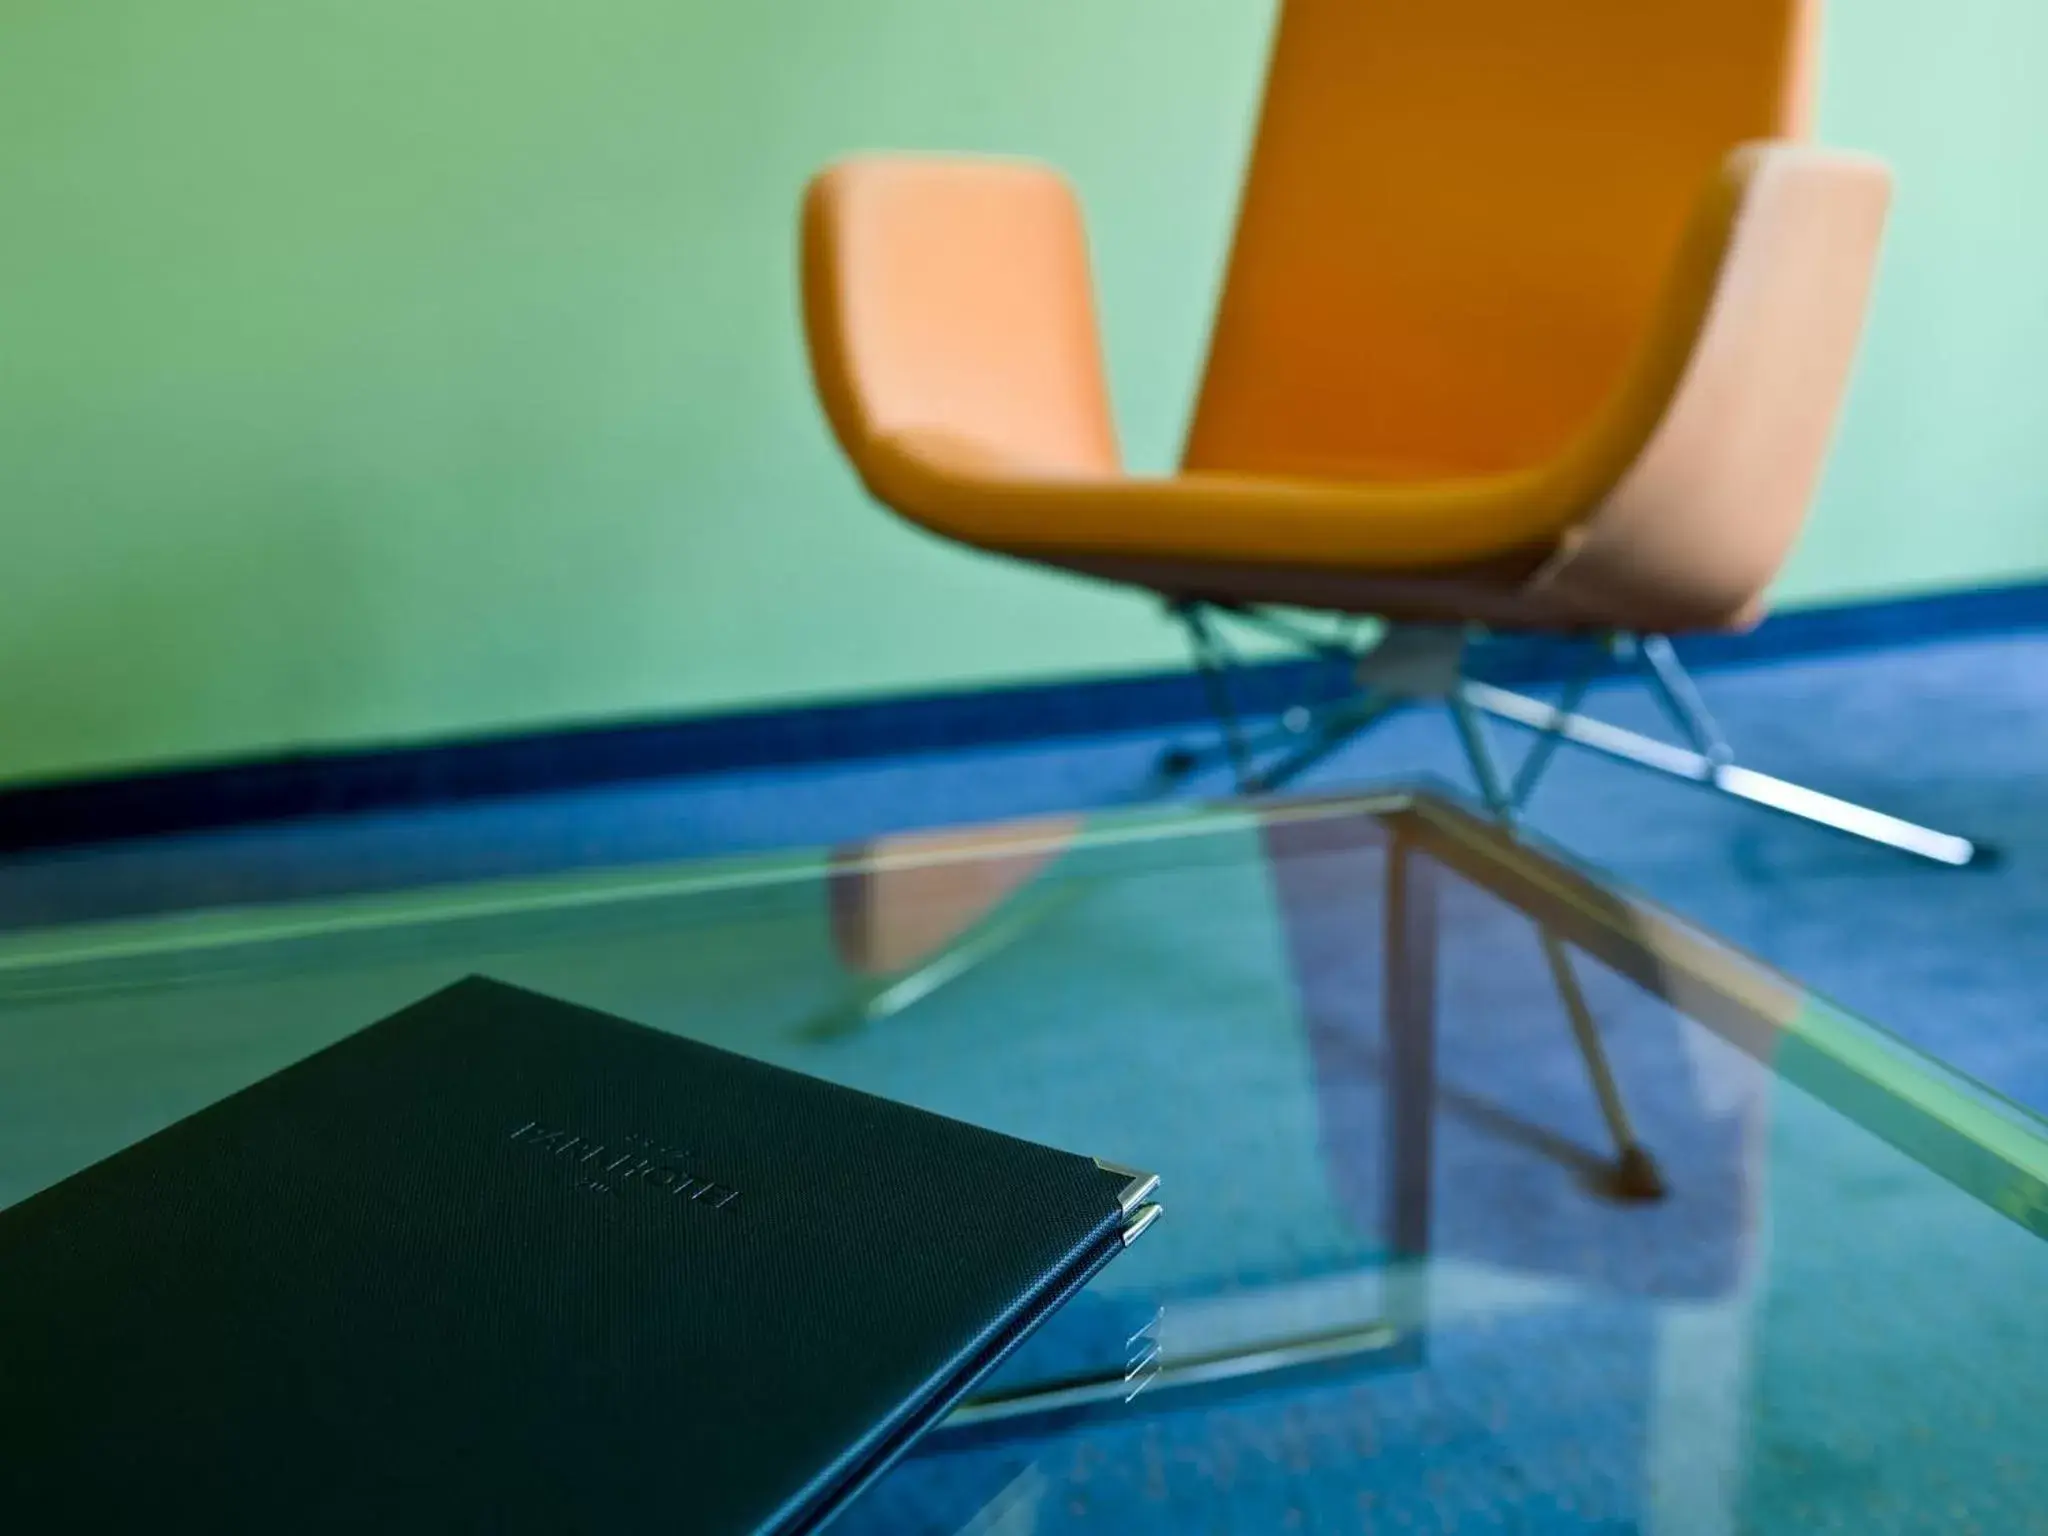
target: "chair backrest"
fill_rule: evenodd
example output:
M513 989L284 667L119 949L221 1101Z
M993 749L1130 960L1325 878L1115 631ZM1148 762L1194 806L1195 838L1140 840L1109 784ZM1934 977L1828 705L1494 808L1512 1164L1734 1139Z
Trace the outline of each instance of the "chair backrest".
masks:
M1692 209L1730 149L1743 141L1803 136L1811 97L1820 0L1285 0L1230 265L1184 460L1194 470L1405 477L1528 468L1558 454L1612 390L1641 338Z

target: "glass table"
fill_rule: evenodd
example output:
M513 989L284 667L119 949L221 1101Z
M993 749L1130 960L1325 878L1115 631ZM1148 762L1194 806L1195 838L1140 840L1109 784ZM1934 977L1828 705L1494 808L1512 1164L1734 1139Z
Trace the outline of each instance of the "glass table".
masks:
M2048 1126L1709 936L1427 790L1032 822L740 861L586 870L540 878L17 934L0 939L0 1206L10 1203L467 973L483 973L1000 1129L1162 1174L1166 1216L841 1522L847 1532L1476 1530L1692 1533L2048 1530L2048 1468L2037 1430L2048 1396Z

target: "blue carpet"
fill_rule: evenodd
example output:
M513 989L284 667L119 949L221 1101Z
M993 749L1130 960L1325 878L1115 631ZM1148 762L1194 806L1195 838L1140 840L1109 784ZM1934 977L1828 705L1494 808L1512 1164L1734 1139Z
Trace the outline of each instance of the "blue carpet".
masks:
M1639 1406L1649 1327L1646 1314L1609 1307L1431 1331L1431 1368L1148 1417L1039 1445L932 1451L854 1508L839 1529L849 1536L915 1532L949 1536L1023 1478L1031 1518L1015 1528L1041 1536L1067 1532L1334 1531L1518 1532L1536 1536L1620 1536L1640 1530L1638 1483L1644 1424Z
M1537 831L2024 1103L2048 1110L2048 1035L2036 1023L2048 948L2035 942L2048 914L2048 636L1943 643L1709 674L1702 687L1749 765L2001 846L2006 860L1986 871L1943 871L1586 757L1563 758L1532 810ZM1554 1306L1432 1328L1430 1368L1252 1397L1019 1445L939 1445L884 1483L846 1522L847 1531L983 1532L1409 1529L1619 1533L1647 1528L1642 1476L1658 1305L1714 1298L1729 1282L1718 1267L1668 1272L1650 1262L1668 1251L1714 1258L1727 1246L1615 1242L1597 1220L1582 1233L1533 1232L1492 1215L1530 1202L1530 1188L1473 1164L1442 1220L1444 1246L1518 1274L1558 1272L1547 1244L1575 1242L1571 1273L1609 1293L1599 1307ZM0 926L23 926L864 838L885 831L1131 802L1144 794L1161 737L1135 733L1078 743L710 779L87 850L0 865ZM1870 1530L1950 1529L1925 1498L1947 1476L1981 1491L2002 1478L2000 1531L2039 1530L2048 1520L2030 1452L2032 1375L1984 1368L2018 1397L1927 1402L1924 1412L1953 1426L1975 1412L1981 1458L1964 1466L1944 1438L1922 1466L1865 1433L1913 1384L1841 1378L1857 1343L1881 1334L1912 1340L1899 1359L2020 1338L2033 1304L1998 1278L2030 1275L2018 1228L1942 1230L1959 1205L1944 1194L1888 1249L1867 1238L1895 1190L1855 1190L1817 1165L1811 1188L1777 1188L1766 1397L1779 1415L1736 1530L1830 1529L1827 1511L1848 1504ZM1438 714L1400 715L1304 783L1311 790L1428 773L1462 782L1454 739ZM1732 1163L1722 1122L1656 1096L1640 1106L1660 1124L1696 1127L1673 1154L1699 1168ZM1935 1247L1955 1293L2013 1301L2004 1325L1955 1328L1927 1247ZM1658 729L1646 700L1610 687L1588 707L1623 724ZM883 1038L888 1088L914 1087L921 1059L903 1034ZM1740 1210L1678 1201L1651 1220L1732 1225ZM1850 1242L1879 1249L1855 1285L1840 1286L1837 1257ZM1469 1012L1484 1012L1487 967L1454 967ZM1640 1084L1646 1072L1626 1058L1655 1042L1619 1031L1618 1064ZM1158 1260L1182 1255L1162 1222ZM1338 1251L1318 1226L1315 1252Z
M1748 765L1999 845L2008 857L1996 870L1943 872L1580 754L1562 760L1533 805L1532 825L1567 848L2024 1103L2048 1110L2048 1032L2038 1027L2048 903L2048 637L2027 635L1931 644L1708 674L1702 687ZM21 927L203 906L243 904L597 865L855 840L881 832L1129 802L1144 796L1161 737L1148 733L1049 746L712 778L88 849L0 863L0 927ZM1425 772L1465 782L1450 731L1437 714L1397 716L1304 781L1310 790ZM1589 707L1622 723L1656 731L1654 711L1633 688L1600 690ZM1189 791L1220 795L1228 786L1214 775Z

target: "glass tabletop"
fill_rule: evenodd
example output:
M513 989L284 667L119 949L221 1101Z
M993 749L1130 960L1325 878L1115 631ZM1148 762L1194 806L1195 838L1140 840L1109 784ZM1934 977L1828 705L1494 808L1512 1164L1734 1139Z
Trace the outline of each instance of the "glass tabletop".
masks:
M843 1519L846 1532L1437 1530L1736 1532L2048 1531L2048 1462L2035 1447L2048 1392L2048 1126L1685 923L1426 791L1028 822L754 860L620 869L0 937L0 1207L9 1204L464 975L478 972L1026 1137L1161 1174L1166 1215Z

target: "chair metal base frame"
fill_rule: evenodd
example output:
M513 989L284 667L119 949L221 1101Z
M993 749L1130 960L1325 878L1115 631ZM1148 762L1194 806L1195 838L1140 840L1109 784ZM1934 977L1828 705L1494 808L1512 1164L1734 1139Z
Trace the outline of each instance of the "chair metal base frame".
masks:
M1158 763L1162 777L1175 781L1211 764L1228 764L1246 793L1277 791L1406 704L1445 704L1487 810L1511 829L1562 745L1578 747L1942 865L1958 867L1988 862L1989 848L1741 767L1665 636L1598 635L1586 665L1565 680L1559 702L1550 704L1468 677L1464 666L1475 629L1393 624L1372 638L1350 623L1322 633L1265 610L1183 602L1173 609L1187 628L1220 735L1214 745L1170 747ZM1124 1367L985 1393L962 1405L936 1433L934 1443L978 1442L1227 1398L1250 1387L1416 1366L1425 1357L1428 1307L1421 1269L1394 1265L1400 1303L1392 1315L1326 1331L1179 1355L1141 1332ZM1393 1252L1419 1258L1429 1253L1429 1145L1433 1115L1434 906L1427 873L1390 852L1386 1004L1406 1091L1393 1099L1390 1208ZM1613 1148L1604 1192L1625 1203L1658 1201L1667 1193L1662 1170L1635 1130L1565 939L1538 922L1537 937ZM859 1029L910 1007L1029 931L1072 898L1056 895L993 915L920 965L868 984L854 1002L813 1026L820 1037ZM1249 726L1236 704L1230 677L1242 665L1218 619L1227 616L1344 671L1351 687L1332 701L1294 706L1269 723ZM1636 664L1686 746L1661 741L1579 714L1584 695L1611 658ZM1489 718L1535 734L1511 778L1504 772L1486 733Z
M1439 702L1448 706L1478 788L1494 814L1509 823L1523 809L1563 745L1586 750L1788 817L1939 865L1960 868L1993 863L1997 852L1985 843L1928 827L1741 766L1667 637L1612 631L1589 635L1588 664L1566 679L1562 697L1555 705L1470 677L1464 668L1471 642L1485 631L1469 626L1392 625L1362 644L1351 625L1322 635L1261 609L1182 601L1171 610L1188 629L1223 738L1216 749L1173 747L1159 761L1163 777L1179 779L1221 758L1233 766L1240 791L1259 794L1283 788L1404 704ZM1242 665L1213 619L1225 616L1286 642L1318 660L1349 667L1357 689L1334 703L1290 709L1269 726L1248 731L1231 706L1230 673ZM1612 659L1639 673L1684 743L1661 741L1579 713L1584 693ZM1512 778L1503 777L1480 727L1481 715L1535 735Z

